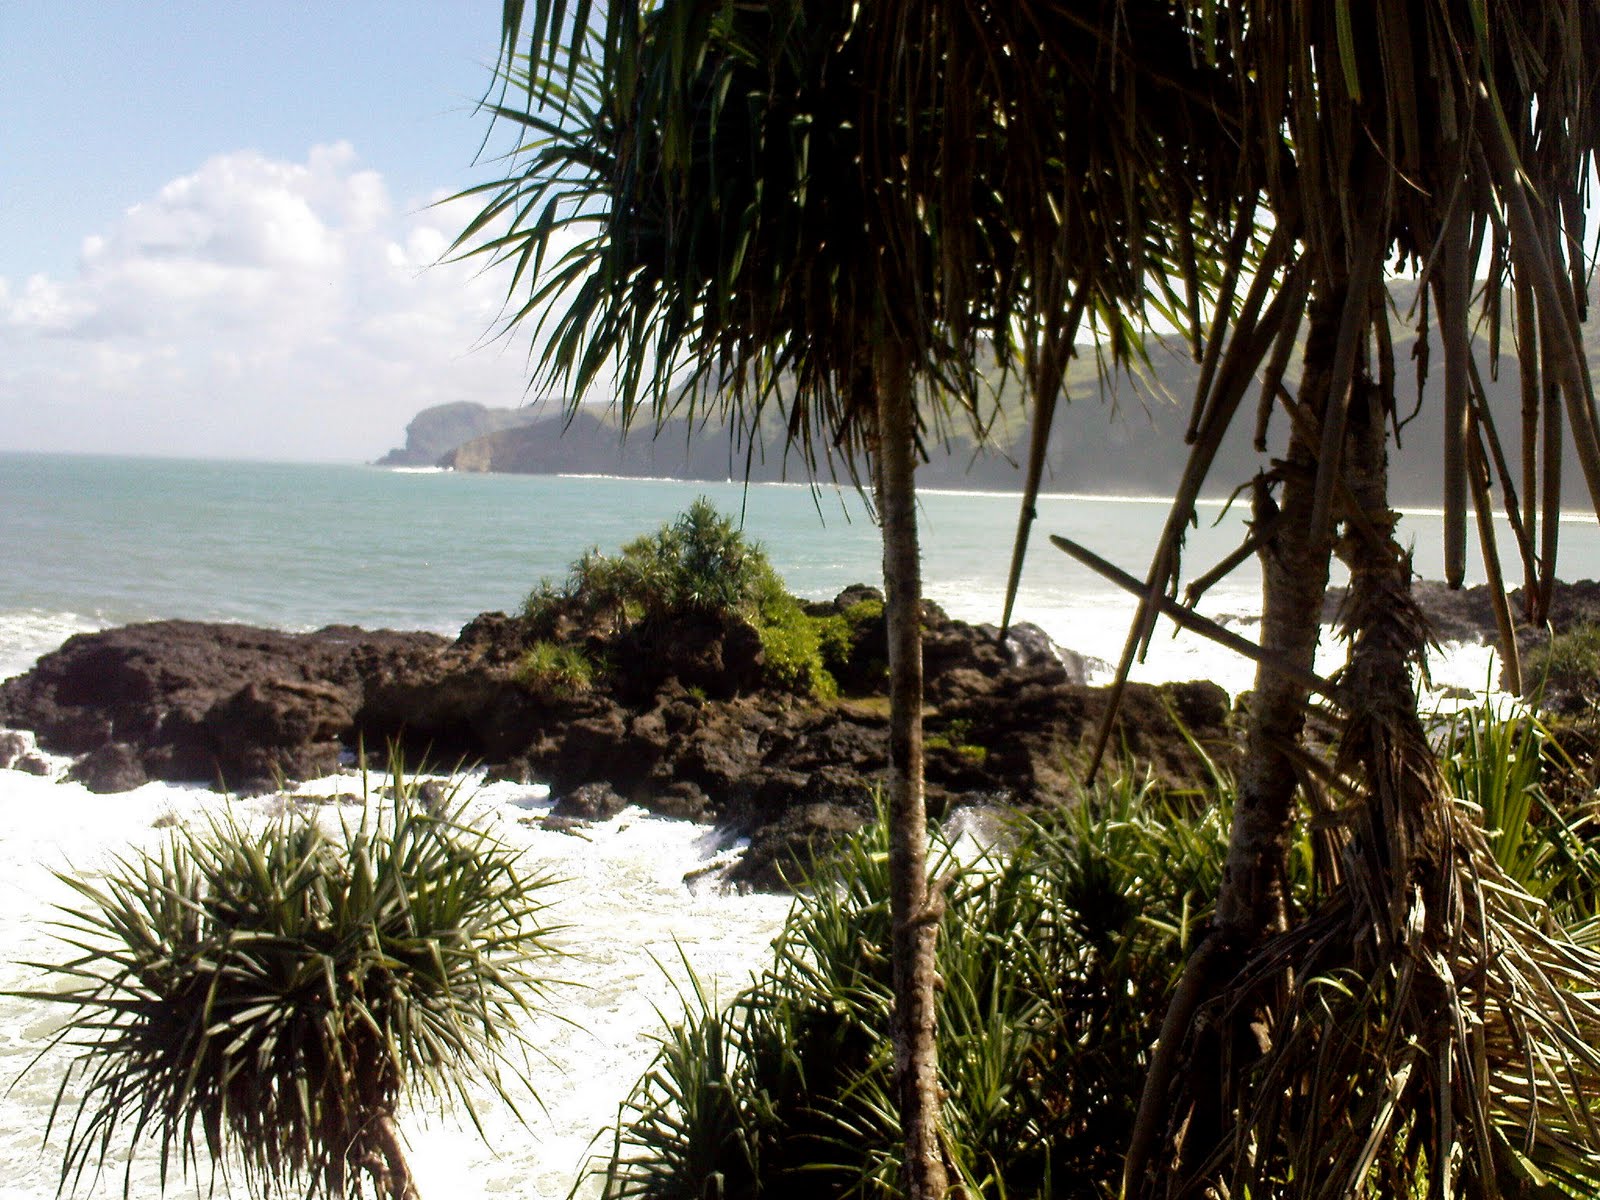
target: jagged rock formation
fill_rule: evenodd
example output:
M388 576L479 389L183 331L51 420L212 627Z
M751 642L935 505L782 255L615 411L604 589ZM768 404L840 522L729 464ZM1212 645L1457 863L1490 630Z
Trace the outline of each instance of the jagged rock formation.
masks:
M524 619L485 613L452 643L435 635L337 628L302 635L172 620L75 636L26 674L0 684L0 725L33 730L45 750L77 756L74 775L96 790L124 790L150 779L200 782L253 791L334 771L357 748L398 743L406 755L436 763L481 762L498 776L550 783L562 822L602 818L626 801L672 816L715 822L756 842L740 869L745 883L770 887L808 846L866 821L886 762L887 700L872 684L881 678L881 615L858 622L844 672L845 700L825 701L765 682L760 638L738 618L684 618L646 640L602 646L613 667L588 686L568 692L532 687L518 667L533 639ZM1057 655L1039 633L1002 645L993 626L968 626L928 604L924 624L929 699L927 773L933 811L974 804L1047 805L1074 794L1073 769L1104 710L1106 689L1084 686L1071 656ZM1179 727L1227 758L1230 701L1217 685L1199 682L1129 688L1116 742L1162 779L1198 781L1203 769ZM833 610L854 612L865 590L842 593Z

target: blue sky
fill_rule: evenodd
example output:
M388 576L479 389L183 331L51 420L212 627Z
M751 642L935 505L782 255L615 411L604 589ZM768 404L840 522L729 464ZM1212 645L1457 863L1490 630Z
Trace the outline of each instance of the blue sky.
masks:
M290 3L286 0L64 4L0 0L0 78L6 81L7 117L0 125L0 450L92 451L303 459L369 459L397 441L415 409L449 399L518 404L526 365L526 344L485 341L503 292L496 282L462 266L432 267L466 212L429 206L494 170L472 164L488 125L471 110L489 83L500 7L491 0Z

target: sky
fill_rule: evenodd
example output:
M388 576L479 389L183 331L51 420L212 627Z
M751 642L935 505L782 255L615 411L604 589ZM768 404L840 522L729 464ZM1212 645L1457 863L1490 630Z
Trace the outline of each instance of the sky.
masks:
M491 83L501 6L493 0L204 0L97 0L92 4L0 0L0 78L8 95L0 128L0 450L365 462L403 441L405 423L422 407L459 399L509 407L527 400L528 339L494 336L505 299L505 281L477 265L439 262L472 207L438 202L494 175L503 137L478 154L491 126L473 107Z

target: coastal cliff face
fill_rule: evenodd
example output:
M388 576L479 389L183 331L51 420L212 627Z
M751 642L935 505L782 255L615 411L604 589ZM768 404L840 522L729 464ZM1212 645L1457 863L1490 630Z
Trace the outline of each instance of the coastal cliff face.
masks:
M726 427L671 418L654 429L646 423L624 434L615 423L591 409L581 409L569 416L546 416L531 423L475 437L439 458L438 465L459 471L534 474L584 474L717 481L746 476L746 455ZM784 453L781 433L761 439L761 443L749 458L749 476L754 482L808 478L799 452Z
M480 435L460 445L438 459L441 466L464 472L499 472L533 474L642 474L655 461L652 454L641 455L639 443L655 448L647 432L625 441L611 426L589 411L579 411L570 418L552 414L526 425ZM680 469L688 464L681 461L672 464ZM661 474L678 474L662 469Z
M418 413L407 426L405 446L388 451L375 465L387 467L435 467L445 455L467 442L539 420L542 410L534 408L489 408L473 402L454 402L427 408Z
M750 437L717 418L693 423L673 416L656 427L645 417L624 437L613 414L604 405L586 405L566 420L556 404L544 409L487 409L474 405L448 405L419 414L408 429L407 448L387 455L378 465L440 465L458 470L540 474L594 474L698 480L805 481L814 477L802 455L789 447L783 422L769 418ZM1189 449L1184 435L1199 369L1183 347L1153 343L1148 364L1137 377L1100 381L1093 346L1082 346L1070 373L1048 448L1044 489L1110 495L1167 495L1182 475ZM920 487L1020 491L1030 432L1021 384L991 369L993 421L980 448L965 419L955 415L924 439L927 462L917 470ZM1403 370L1396 382L1399 412L1411 414L1391 451L1391 499L1402 505L1437 504L1441 493L1442 405L1418 402L1417 373ZM1221 448L1211 477L1216 495L1247 483L1268 461L1252 444L1252 421L1243 420ZM1502 432L1517 428L1521 401L1519 379L1510 363L1484 378L1489 408ZM1562 484L1567 505L1585 507L1590 499L1570 447ZM819 463L821 478L848 479L850 465ZM1396 361L1410 361L1412 344L1403 340L1395 346ZM1283 431L1280 418L1269 432L1269 455ZM1477 347L1482 361L1489 361L1488 346Z

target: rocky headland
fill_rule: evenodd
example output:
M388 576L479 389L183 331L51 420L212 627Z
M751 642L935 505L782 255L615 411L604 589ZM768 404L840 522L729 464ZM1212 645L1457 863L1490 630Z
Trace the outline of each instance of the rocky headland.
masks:
M458 401L430 407L419 412L407 425L404 445L390 450L373 465L385 467L434 467L455 448L473 440L522 426L541 418L541 410L533 408L493 408L469 401Z
M336 771L363 748L379 768L387 745L397 745L412 763L486 765L492 776L549 783L557 802L550 819L560 825L607 818L631 802L672 817L715 823L753 839L738 876L748 885L773 885L786 864L815 840L853 829L866 820L887 757L881 608L872 589L857 588L809 609L814 615L856 613L838 669L839 696L823 699L770 683L756 632L738 616L691 616L606 633L590 650L610 667L586 686L564 689L530 679L525 658L536 639L525 617L483 613L453 641L437 635L334 627L300 635L233 625L164 620L75 636L25 674L0 684L0 726L34 731L41 749L75 758L70 775L98 792L126 791L149 780L190 781L251 793ZM995 628L952 620L930 603L925 610L927 777L933 811L978 804L1049 805L1072 795L1076 768L1105 708L1106 689L1084 685L1080 660L1058 651L1039 630L1022 626L1002 645ZM1199 780L1203 766L1183 734L1227 752L1230 699L1213 683L1134 685L1124 703L1116 743L1142 767L1169 781Z
M68 775L98 793L130 790L150 780L197 782L249 794L336 772L363 754L380 771L392 746L413 766L485 765L492 777L548 783L557 802L547 822L564 829L611 816L630 803L667 816L718 824L753 841L736 877L753 886L772 886L797 854L866 820L886 762L885 646L879 594L860 585L803 611L846 631L833 661L838 694L820 697L800 685L775 681L759 632L739 614L685 614L621 625L567 623L560 636L604 668L574 685L529 670L530 654L551 632L530 615L481 614L455 637L335 626L302 635L237 625L164 620L75 636L23 675L0 683L0 768L47 770L8 729L32 730L41 750L74 758ZM926 768L930 806L936 814L971 805L1046 806L1068 801L1107 701L1107 689L1085 684L1084 660L1025 624L1001 641L996 627L953 620L930 602L924 610ZM1213 682L1129 686L1113 743L1136 769L1178 786L1205 783L1205 766L1189 739L1226 764L1235 753L1230 697ZM1495 628L1486 588L1451 590L1423 582L1417 590L1441 640L1490 640ZM1557 632L1600 621L1600 583L1560 584L1551 618Z
M781 403L753 429L728 421L715 400L697 406L693 419L675 407L657 423L643 416L624 437L617 415L607 404L590 404L564 413L562 402L517 408L494 408L463 401L420 411L406 428L406 443L379 460L379 466L441 466L466 472L640 476L701 480L748 479L753 482L808 479L813 475L805 456L792 446ZM1149 359L1136 377L1103 379L1093 347L1085 345L1071 361L1047 448L1044 488L1113 496L1171 495L1187 464L1189 406L1171 400L1194 395L1200 371L1186 345L1158 340L1148 345ZM982 437L956 420L927 442L918 487L1021 491L1031 438L1030 406L1019 378L992 366L982 392L994 396ZM1402 372L1395 382L1397 411L1414 413L1403 442L1390 446L1390 496L1396 504L1437 504L1442 493L1441 459L1436 450L1443 437L1442 408L1433 404L1418 405L1415 373ZM1267 465L1243 421L1219 448L1210 479L1221 497ZM1501 429L1518 423L1522 394L1514 367L1485 379L1485 400ZM1562 475L1565 504L1582 507L1591 503L1570 446ZM1410 337L1395 342L1397 361L1412 353ZM1410 303L1410 291L1401 285L1394 296L1402 312ZM837 475L848 476L846 464L834 463ZM1284 436L1281 422L1270 433Z

